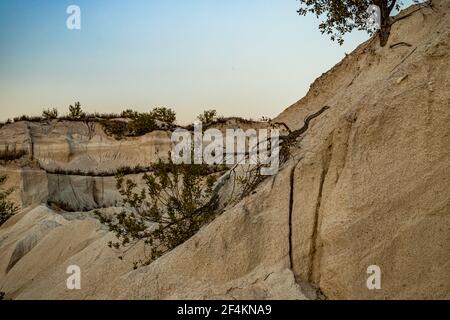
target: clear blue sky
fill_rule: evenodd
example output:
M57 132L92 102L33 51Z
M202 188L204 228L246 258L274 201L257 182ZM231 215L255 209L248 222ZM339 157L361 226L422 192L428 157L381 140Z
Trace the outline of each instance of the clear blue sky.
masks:
M175 110L181 123L193 120L202 110L214 108L221 114L258 118L262 116L274 116L306 93L312 81L342 59L345 52L349 52L368 37L363 33L356 33L347 37L344 47L332 42L317 30L318 22L313 16L299 17L296 12L298 5L296 0L64 0L0 0L0 96L1 120L21 114L38 115L44 107L55 107L65 113L68 105L79 100L88 112L118 112L128 107L143 111L158 106L168 106ZM81 7L81 31L71 31L66 28L67 8L71 3Z

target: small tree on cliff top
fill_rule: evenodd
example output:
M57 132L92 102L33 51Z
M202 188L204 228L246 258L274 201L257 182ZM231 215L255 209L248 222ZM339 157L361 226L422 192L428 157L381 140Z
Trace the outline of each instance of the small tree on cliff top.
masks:
M207 110L205 111L196 118L205 126L207 126L211 124L218 119L216 110Z
M110 247L118 249L127 247L142 241L146 249L140 259L134 263L135 267L147 265L161 256L184 242L194 235L201 227L213 219L217 213L218 203L218 198L212 189L216 177L211 173L212 168L203 164L187 164L175 165L169 157L168 163L160 161L152 165L152 171L143 177L146 187L140 190L135 182L129 179L125 179L124 175L117 175L117 189L122 196L124 205L131 209L131 213L124 211L112 218L103 215L99 212L95 212L102 223L106 224L116 236L118 241L109 243Z
M11 217L17 212L18 208L12 202L7 199L13 191L13 189L9 189L5 191L0 191L0 226L2 225ZM0 186L4 184L7 178L6 176L2 175L0 177Z
M299 0L300 6L298 12L301 16L310 13L315 14L318 18L323 15L324 19L320 24L319 28L322 33L330 35L332 41L337 41L342 45L344 34L355 30L366 30L370 35L373 31L367 22L370 15L368 11L370 5L377 5L380 9L380 30L379 28L380 45L385 46L389 37L392 24L399 20L391 17L392 12L399 9L403 4L401 0ZM417 0L412 0L416 3L420 2Z

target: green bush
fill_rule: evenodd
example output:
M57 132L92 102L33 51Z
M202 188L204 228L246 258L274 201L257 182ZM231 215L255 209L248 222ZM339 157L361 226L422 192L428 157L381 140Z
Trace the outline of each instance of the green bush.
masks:
M117 249L130 246L142 241L147 248L141 258L135 262L134 267L150 264L154 260L183 243L191 237L204 225L213 219L217 215L218 198L212 189L215 179L215 175L207 175L212 171L207 165L176 165L170 161L165 163L160 161L152 166L152 172L144 175L145 189L137 191L137 184L131 180L125 180L123 175L117 175L117 188L122 196L124 205L130 208L131 212L122 212L113 218L106 217L96 211L96 213L102 223L106 224L118 239L118 242L110 242L109 246ZM158 227L151 227L155 222Z
M120 116L119 114L111 113L102 113L96 112L94 113L90 113L84 114L84 118L90 120L103 119L107 120L116 118L120 118Z
M69 113L68 117L71 119L81 119L85 117L85 113L82 110L80 102L75 102L75 104L69 106Z
M23 116L13 118L13 121L16 122L25 121L34 122L38 122L44 120L41 117L37 116L33 116L21 115Z
M207 126L210 125L217 120L218 116L217 115L217 111L215 110L208 110L206 111L205 111L197 117L198 120L202 122L203 126Z
M58 117L58 110L55 108L51 109L44 109L42 113L42 117L43 119L48 120L57 119Z
M75 169L70 170L59 168L51 169L45 169L47 174L63 175L70 176L77 176L100 177L113 177L119 174L127 175L131 174L135 174L144 173L152 171L152 167L142 166L138 165L133 167L128 166L124 166L120 167L115 170L105 171L98 171Z
M176 114L172 109L164 107L159 107L153 109L150 114L153 116L155 120L158 120L166 123L171 125L175 123L176 119Z
M134 136L141 136L153 131L159 129L159 128L152 114L148 113L139 113L133 120L129 122L128 126L130 131L130 134Z
M11 150L7 147L6 148L6 149L0 151L0 160L7 161L13 161L21 158L26 155L27 155L27 151L23 150L16 150L15 148Z
M129 130L129 126L127 122L118 120L105 120L101 122L105 132L109 135L111 135L117 138L117 139L121 139L127 135L128 135Z

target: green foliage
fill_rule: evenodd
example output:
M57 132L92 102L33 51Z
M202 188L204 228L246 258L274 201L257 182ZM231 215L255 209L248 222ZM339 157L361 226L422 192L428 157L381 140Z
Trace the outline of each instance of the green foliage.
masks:
M217 115L217 111L215 110L207 110L205 111L196 118L200 121L201 121L204 126L206 126L210 125L217 120L218 116Z
M120 117L124 118L131 119L128 123L124 121L114 120L106 120L102 122L102 124L106 133L120 139L126 136L140 136L159 129L159 127L156 120L172 125L173 125L176 120L176 115L174 111L168 108L162 107L158 108L154 108L150 113L141 113L129 109L122 112Z
M160 161L152 166L152 172L143 176L146 187L141 190L137 190L137 184L131 180L125 180L123 175L117 175L117 187L123 198L124 204L132 210L128 212L124 211L112 219L97 213L101 222L109 226L110 231L115 233L119 241L109 243L110 247L118 249L142 241L149 250L145 250L144 256L135 263L135 268L140 265L147 265L167 252L173 249L190 238L204 225L213 219L217 213L218 203L218 198L212 190L216 178L211 173L211 168L206 165L176 165L171 160L165 162Z
M57 200L47 200L47 206L55 210L67 212L79 212L87 211L89 210L85 207L81 208L75 208L70 204L66 202Z
M172 109L164 107L157 107L159 108L154 108L151 112L151 114L155 120L158 120L166 123L171 125L175 123L176 119L176 114Z
M85 117L85 113L82 110L80 102L75 102L75 104L69 106L69 113L68 117L71 119L81 119Z
M329 35L332 41L336 41L342 45L344 41L343 36L348 33L354 30L362 30L372 34L372 30L369 29L367 22L369 15L367 11L368 7L373 4L378 5L381 11L381 24L385 26L389 26L389 16L393 9L399 9L402 4L400 0L299 0L300 6L298 13L304 16L310 13L314 14L317 18L324 17L319 26L320 33ZM382 32L390 32L382 28Z
M15 148L14 147L11 151L8 146L5 149L0 151L0 160L5 161L13 161L21 158L27 154L28 153L24 150L18 150Z
M237 199L238 200L242 199L252 194L257 187L266 177L266 176L261 175L261 170L263 167L263 165L259 164L258 165L250 166L245 170L243 175L236 177L236 181L240 187L240 192Z
M1 226L11 217L17 212L18 208L15 204L7 199L11 194L11 193L15 190L11 188L4 191L0 191L0 226ZM1 175L3 176L0 176L0 186L2 186L5 182L7 178L5 175Z
M55 108L51 109L44 109L42 113L42 117L43 119L48 120L57 119L58 117L58 110Z
M90 113L84 114L84 118L89 120L102 119L110 119L119 118L120 116L119 114L111 113L100 113L96 112L94 113Z

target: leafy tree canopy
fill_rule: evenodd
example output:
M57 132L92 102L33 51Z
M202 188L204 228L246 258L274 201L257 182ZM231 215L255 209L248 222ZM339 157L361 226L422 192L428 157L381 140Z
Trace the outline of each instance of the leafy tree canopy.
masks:
M9 189L4 191L0 191L0 226L2 225L11 217L16 213L18 209L13 202L12 202L7 199L11 194L14 190L13 189ZM0 176L0 186L4 184L7 178L5 175L1 175L3 176Z

